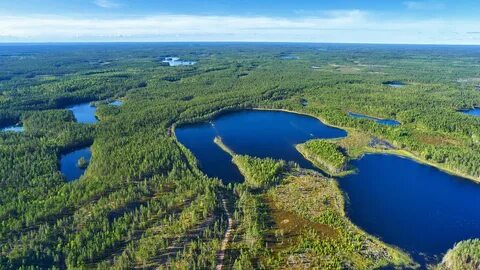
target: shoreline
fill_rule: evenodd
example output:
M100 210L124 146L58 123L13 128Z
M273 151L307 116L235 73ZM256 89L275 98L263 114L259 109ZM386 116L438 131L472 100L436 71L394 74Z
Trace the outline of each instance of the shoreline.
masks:
M361 159L364 155L371 154L376 154L395 155L403 158L407 158L412 160L420 164L432 167L443 172L456 177L471 181L477 184L480 184L480 179L470 175L468 175L440 165L436 163L430 162L424 159L419 157L412 153L407 150L402 149L388 150L383 150L367 149L364 153L355 159Z
M346 164L345 169L339 168L337 173L329 168L330 165L323 164L320 161L313 157L315 155L310 153L309 153L302 144L296 144L295 147L298 152L307 160L309 161L317 168L323 173L325 173L328 177L333 178L333 177L338 178L340 178L346 176L355 172L355 170L353 169L348 169L348 159Z
M410 254L401 248L383 241L378 237L368 233L354 223L346 214L346 202L347 198L344 197L344 193L339 187L339 191L344 201L343 207L341 213L351 228L368 237L377 244L382 246L387 249L396 254L395 259L401 261L406 265L413 267L418 267L418 263L414 261ZM248 180L245 172L242 167L237 164L235 159L238 155L222 141L221 136L215 136L213 142L225 152L231 156L231 162L236 166L243 177L245 182ZM322 173L328 174L321 177L329 178L333 180L337 186L342 177L355 172L354 170L350 170L342 172L341 175L337 174L332 174L328 171L324 171L323 169L318 167L316 163L304 156L301 150L299 153L312 163L316 167L320 169ZM394 154L392 153L388 153L381 150L375 151L375 149L365 149L368 151L363 152L358 158L359 160L363 155L376 153L383 154ZM277 110L256 108L256 110L282 111L302 115L306 115L301 113L284 110ZM172 133L175 138L174 131L176 126L175 124L171 126ZM289 175L293 177L293 174L288 173L283 177L288 178ZM331 140L337 140L347 137L339 137ZM311 115L307 115L310 116L322 121L318 118ZM296 147L298 152L297 143Z
M239 171L243 178L243 183L247 182L247 174L242 166L239 165L238 162L237 158L240 156L237 154L226 145L223 142L220 136L216 136L213 141L213 142L218 146L225 152L231 156L231 161L233 165L237 167L238 171Z
M317 176L325 179L329 179L334 182L337 189L336 190L342 198L342 206L340 210L340 214L346 222L346 226L349 227L358 233L363 235L371 239L375 243L380 246L386 249L390 252L395 255L392 259L401 265L411 267L414 269L418 266L418 262L414 261L410 254L401 248L383 241L378 237L374 235L370 234L358 226L347 216L346 211L346 202L347 198L344 196L344 192L340 189L338 176L330 175L324 175L320 174L320 176ZM244 178L246 183L247 179L246 173L243 168L237 164L236 159L239 155L234 153L227 145L226 146L218 135L214 139L214 143L216 144L224 151L232 157L232 162L238 169ZM290 177L298 177L290 169L283 175L283 179L287 179ZM322 173L329 173L322 170ZM346 171L346 173L351 173L351 171ZM317 165L314 163L316 167Z
M480 184L480 177L476 177L447 167L437 163L428 161L405 149L385 150L377 150L372 148L368 148L356 159L360 159L364 154L373 153L379 153L397 155L403 157L410 158L416 162L433 167L445 173L472 181L476 183ZM343 130L347 133L345 137L334 138L336 140L349 137L350 133L355 129L351 128L338 126L330 123L320 116L314 115L309 113L293 111L292 110L277 108L279 109L256 107L254 108L243 108L235 109L229 108L212 113L210 113L203 121L188 123L181 123L180 125L186 124L184 125L207 122L214 119L219 116L226 113L232 113L246 110L267 111L271 111L286 112L315 118L327 126ZM176 138L175 129L179 123L173 123L170 127L172 135L178 143L182 143ZM232 150L227 147L227 149Z
M403 157L410 158L415 161L419 163L433 167L443 172L451 175L469 180L474 182L480 184L480 177L476 177L448 168L437 163L431 162L424 159L407 150L403 149L387 150L377 150L372 148L368 148L362 155L355 159L359 159L365 154L370 154L381 153L386 154L397 155ZM285 109L279 109L257 108L252 109L254 110L275 111L279 111L292 113L300 115L304 115L312 117L317 119L326 125L332 127L344 130L347 132L347 136L339 138L331 139L336 140L348 137L352 128L347 128L331 124L321 117L320 117L307 113L298 112Z
M238 155L235 152L226 145L223 142L221 137L216 135L213 141L216 145L218 145L221 149L227 153L233 158Z

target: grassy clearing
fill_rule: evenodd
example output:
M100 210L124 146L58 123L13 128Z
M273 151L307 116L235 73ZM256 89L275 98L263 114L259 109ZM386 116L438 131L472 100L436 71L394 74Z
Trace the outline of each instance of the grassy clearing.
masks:
M0 236L1 248L0 265L2 269L104 268L115 267L127 269L145 264L150 267L212 269L216 262L214 252L223 236L221 216L214 214L222 207L218 199L220 182L203 177L195 157L173 138L171 126L203 121L227 111L260 107L301 112L320 118L331 125L368 134L391 142L395 147L409 152L388 152L405 155L414 154L419 158L476 180L480 178L480 118L461 114L458 110L480 105L480 92L477 85L478 64L470 49L432 48L421 50L376 46L375 50L358 44L346 46L313 46L245 44L184 46L177 44L144 44L140 46L107 45L62 50L60 54L39 48L33 57L23 50L2 55L0 110L0 126L24 123L24 133L2 133L0 137L0 202ZM263 196L263 190L251 190L244 185L251 199L237 205L239 218L249 214L261 230L266 229L277 213L302 222L299 214L273 207L273 203ZM60 153L92 143L92 157L90 167L80 181L65 183L58 169ZM92 101L97 103L99 123L89 126L74 122L72 113L64 109L72 105ZM347 110L399 120L403 125L394 128L348 117ZM350 157L359 156L367 150L370 139L363 143L361 134L337 142L352 144L345 148ZM158 61L168 54L199 62L195 66L168 67ZM400 89L392 89L383 85L387 81L403 81L409 85ZM260 265L261 257L269 258L268 249L260 245L266 254L254 252L254 266ZM249 261L248 251L241 249L233 260ZM106 101L119 98L126 102L122 107L107 106ZM279 60L280 55L297 55L301 59L289 61ZM176 185L165 194L161 186L165 181ZM304 259L293 256L289 267ZM171 244L182 249L172 254ZM201 240L188 238L192 234L201 236ZM263 242L268 232L260 231ZM202 228L206 233L198 234L196 228ZM377 146L370 151L385 151ZM217 197L214 207L208 202Z
M371 269L389 265L415 267L414 263L408 255L397 249L389 246L360 230L348 220L344 212L344 198L335 180L326 178L315 172L287 165L282 160L264 159L246 156L234 155L233 160L245 176L246 182L235 186L235 192L237 196L236 210L234 214L235 221L238 225L233 237L226 260L233 269L276 269L280 268L297 269L313 268L318 269ZM223 149L230 153L225 145ZM217 144L222 140L216 140Z
M343 269L347 268L356 269L371 269L389 265L414 267L412 260L404 253L383 243L377 239L360 230L347 219L344 212L344 200L335 180L322 177L318 175L310 175L300 174L295 176L290 176L280 185L270 190L268 194L272 201L272 213L289 213L283 217L277 217L276 220L283 220L276 224L281 230L285 229L289 232L285 220L289 220L291 215L300 217L300 223L305 227L296 230L296 236L289 240L291 244L287 247L276 251L279 265L287 265L293 268ZM291 230L287 235L292 235ZM282 236L281 232L276 234Z
M349 131L348 136L342 139L336 141L337 144L344 149L346 149L348 156L352 158L357 158L359 157L366 152L368 146L372 139L372 137L363 133L356 131Z

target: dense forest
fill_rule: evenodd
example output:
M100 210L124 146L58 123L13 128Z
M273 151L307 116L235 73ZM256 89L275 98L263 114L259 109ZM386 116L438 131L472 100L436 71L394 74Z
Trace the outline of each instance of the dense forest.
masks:
M220 113L248 108L284 109L313 115L332 125L344 128L351 134L374 136L431 164L474 180L480 181L480 118L464 114L461 110L480 106L479 78L480 48L464 46L402 46L314 44L155 44L0 45L0 127L21 123L25 129L23 133L0 131L0 269L47 269L110 268L121 269L142 268L213 269L219 262L218 255L228 222L228 210L232 213L236 229L235 238L226 253L225 268L284 268L290 255L308 253L309 262L325 269L370 268L388 265L413 265L409 257L358 230L343 214L343 201L333 180L319 181L322 176L306 174L292 164L272 159L261 160L254 157L238 156L236 161L246 176L246 184L226 185L203 174L194 155L176 140L171 131L173 125L205 121ZM293 215L313 229L304 231L289 248L278 248L267 239L273 234L268 224L276 210ZM61 154L91 145L92 158L84 175L76 181L68 182L58 169ZM92 125L78 123L67 107L84 102L95 102L99 121ZM401 126L384 126L372 121L349 117L348 111L400 121ZM196 61L195 65L170 67L161 61L170 56ZM318 208L317 194L337 205L334 212ZM319 236L322 224L327 232L337 235L337 242ZM472 242L457 246L449 257L472 261L455 253ZM383 83L390 81L405 82L405 87L393 88ZM107 105L113 99L120 99L125 103L119 107ZM309 184L313 193L303 194L298 190ZM331 162L336 166L343 162L339 154ZM355 251L370 244L367 254ZM330 146L321 146L322 151L338 151ZM227 212L222 205L224 199L228 200ZM300 208L294 198L304 200ZM441 267L453 265L448 259ZM296 55L292 60L283 55ZM281 239L281 229L275 233ZM301 257L295 259L302 266Z
M301 152L304 156L310 160L312 160L314 164L323 169L331 174L339 174L347 169L347 165L348 159L344 153L343 154L344 150L336 144L332 142L325 140L318 139L314 139L302 144L296 146L299 152Z

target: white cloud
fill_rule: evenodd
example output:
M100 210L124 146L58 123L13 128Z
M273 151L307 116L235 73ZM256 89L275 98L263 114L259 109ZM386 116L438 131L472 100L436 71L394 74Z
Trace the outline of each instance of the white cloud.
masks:
M446 7L445 3L436 1L405 1L403 3L406 8L413 10L442 10L446 8Z
M294 10L294 13L301 16L308 17L358 17L362 17L367 16L368 12L356 9L348 9L320 10L310 10L300 9L298 10Z
M104 8L116 8L120 6L121 5L113 0L94 0L93 3L98 6Z
M292 18L257 16L210 16L165 14L154 16L128 18L78 18L47 15L41 16L2 16L0 23L0 41L34 41L38 42L49 41L259 41L292 42L348 42L371 43L415 43L462 44L480 44L480 35L472 35L467 32L478 32L479 19L457 21L438 19L423 20L413 19L381 18L367 12L356 10L349 11L325 11L322 15L307 17Z

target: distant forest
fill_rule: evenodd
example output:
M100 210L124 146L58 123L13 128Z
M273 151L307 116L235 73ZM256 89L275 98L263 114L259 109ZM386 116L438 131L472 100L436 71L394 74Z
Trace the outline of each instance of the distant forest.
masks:
M368 269L388 265L412 265L407 256L356 230L343 215L343 201L334 182L316 182L320 176L303 175L282 161L241 156L236 160L252 178L239 185L226 185L203 174L194 155L176 140L171 131L171 125L204 121L221 112L253 108L285 109L314 115L331 125L382 139L399 149L407 151L420 159L472 179L480 180L480 118L463 114L461 110L480 106L480 47L316 44L201 44L145 44L0 45L0 127L22 123L25 132L0 132L0 269L156 268L213 269L219 262L218 254L228 225L228 212L233 218L236 230L234 239L225 256L225 269L276 268L290 264L306 267L301 259L316 254L307 265L324 269ZM327 226L340 241L325 240L312 228L286 244L271 245L272 238L288 237L282 231L270 232L268 222L275 222L273 209L294 215L308 227ZM77 181L67 182L59 170L59 159L62 154L91 144L92 158L84 175ZM315 204L314 196L325 196L325 201L337 205L334 209L315 207L318 211L312 217L309 206L297 211L282 198L298 196L297 187L308 184L315 193L301 195L305 204ZM93 125L77 123L67 106L85 102L95 102L99 122ZM401 125L394 127L348 116L348 111L399 121ZM170 66L162 60L172 56L197 63L189 66ZM395 88L383 83L391 81L403 82L405 87ZM339 155L331 162L336 166L343 166L343 156ZM118 98L125 102L119 108L107 103ZM369 251L364 254L356 251L370 242ZM289 255L308 254L289 262ZM327 144L322 151L334 151ZM329 261L319 260L323 256L330 257Z

